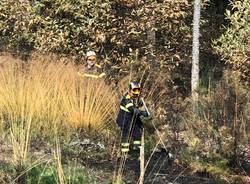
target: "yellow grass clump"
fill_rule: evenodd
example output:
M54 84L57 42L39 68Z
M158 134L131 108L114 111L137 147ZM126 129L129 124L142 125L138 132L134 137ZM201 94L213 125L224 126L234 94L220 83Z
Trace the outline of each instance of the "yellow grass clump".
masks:
M53 133L54 129L63 130L72 127L77 128L79 127L99 130L104 124L112 119L117 108L117 98L113 89L106 85L104 81L81 77L77 73L77 67L71 62L66 63L49 56L45 57L37 57L27 62L25 62L8 57L1 56L0 60L0 121L3 127L10 128L12 144L15 148L14 153L16 161L20 158L25 160L27 154L30 137L32 132L43 134L49 134Z

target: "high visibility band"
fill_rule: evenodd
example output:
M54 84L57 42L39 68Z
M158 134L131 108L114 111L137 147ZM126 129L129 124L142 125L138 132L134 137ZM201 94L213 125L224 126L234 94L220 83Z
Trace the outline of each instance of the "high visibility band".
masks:
M97 77L101 78L106 75L105 73L102 73Z
M124 107L128 108L134 105L132 104L134 103L129 103Z
M133 146L133 148L131 149L136 150L140 150L140 146Z
M124 147L129 147L129 143L121 143L121 146Z
M131 97L132 96L128 95L124 98L129 99L131 99Z
M98 75L90 74L84 74L85 77L98 78L100 77Z
M122 106L120 106L120 109L126 112L130 112L126 107Z
M136 145L140 145L141 143L141 141L133 141L133 144Z
M129 148L122 148L121 151L124 152L128 152L129 150Z
M101 65L97 64L95 64L96 67L101 68Z

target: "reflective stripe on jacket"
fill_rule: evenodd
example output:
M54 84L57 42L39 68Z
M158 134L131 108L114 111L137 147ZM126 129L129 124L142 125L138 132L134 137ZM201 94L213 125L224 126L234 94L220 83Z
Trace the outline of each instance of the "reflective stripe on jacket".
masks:
M132 125L130 124L137 121L140 119L140 113L141 111L136 107L134 102L132 98L126 93L121 100L120 104L120 108L117 119L117 124L121 127L128 126Z
M89 68L84 69L83 73L79 72L78 73L80 76L92 78L97 79L104 77L106 75L103 71L102 73L102 68L99 64L95 64L92 68L88 69Z

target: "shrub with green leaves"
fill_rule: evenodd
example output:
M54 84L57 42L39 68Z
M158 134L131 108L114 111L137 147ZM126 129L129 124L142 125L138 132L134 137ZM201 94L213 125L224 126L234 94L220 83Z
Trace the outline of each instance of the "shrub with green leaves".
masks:
M234 69L239 70L241 73L242 78L250 82L250 54L250 36L249 38L250 32L250 0L237 0L232 3L232 11L228 10L226 12L226 17L230 22L230 26L226 30L226 31L219 39L214 41L214 49L224 58L226 62L232 65Z
M32 42L34 39L32 32L29 28L28 21L27 21L29 16L30 19L29 7L25 4L18 1L12 0L2 0L4 1L0 1L0 48L3 50L9 50L17 52L26 52L32 49L34 44Z
M50 52L56 53L60 55L80 57L89 49L93 49L97 51L107 66L114 66L107 73L114 75L112 79L117 79L117 76L125 76L130 70L131 62L134 62L136 66L132 68L141 74L149 62L145 62L147 57L155 58L153 64L157 70L164 70L164 74L168 73L184 63L189 64L188 61L190 51L190 42L191 32L188 20L192 15L191 4L186 0L178 0L171 2L167 0L158 1L152 0L145 2L140 1L110 0L91 0L87 1L77 0L66 1L58 0L23 1L19 0L2 0L0 3L0 48L6 51L17 52L22 55L31 51ZM136 58L132 57L138 50Z
M28 22L31 28L36 29L34 36L35 36L35 49L45 52L51 52L63 54L67 54L76 55L78 54L83 55L88 47L96 47L95 41L95 37L96 31L104 28L106 24L108 17L110 9L110 4L109 0L84 1L80 0L65 1L57 0L44 0L33 4L32 9L34 18Z
M95 34L98 29L102 29L106 25L108 12L110 11L109 1L107 0L88 1L74 0L70 1L52 0L46 0L29 2L10 0L3 0L0 4L0 37L2 41L1 46L14 51L24 51L25 49L29 51L33 49L44 52L51 52L68 55L73 55L82 54L89 47L95 47Z

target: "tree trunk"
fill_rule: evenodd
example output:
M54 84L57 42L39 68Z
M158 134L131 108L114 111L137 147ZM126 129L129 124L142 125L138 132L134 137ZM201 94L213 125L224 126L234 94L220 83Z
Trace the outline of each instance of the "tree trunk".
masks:
M195 103L198 99L198 90L197 92L199 85L199 41L200 29L200 16L201 4L201 0L195 0L194 5L193 25L193 36L192 55L192 67L191 82L192 98Z
M156 40L155 35L155 26L154 13L152 13L150 23L150 25L147 31L147 40L149 48L148 59L149 62L151 67L154 66L155 56L155 44Z

